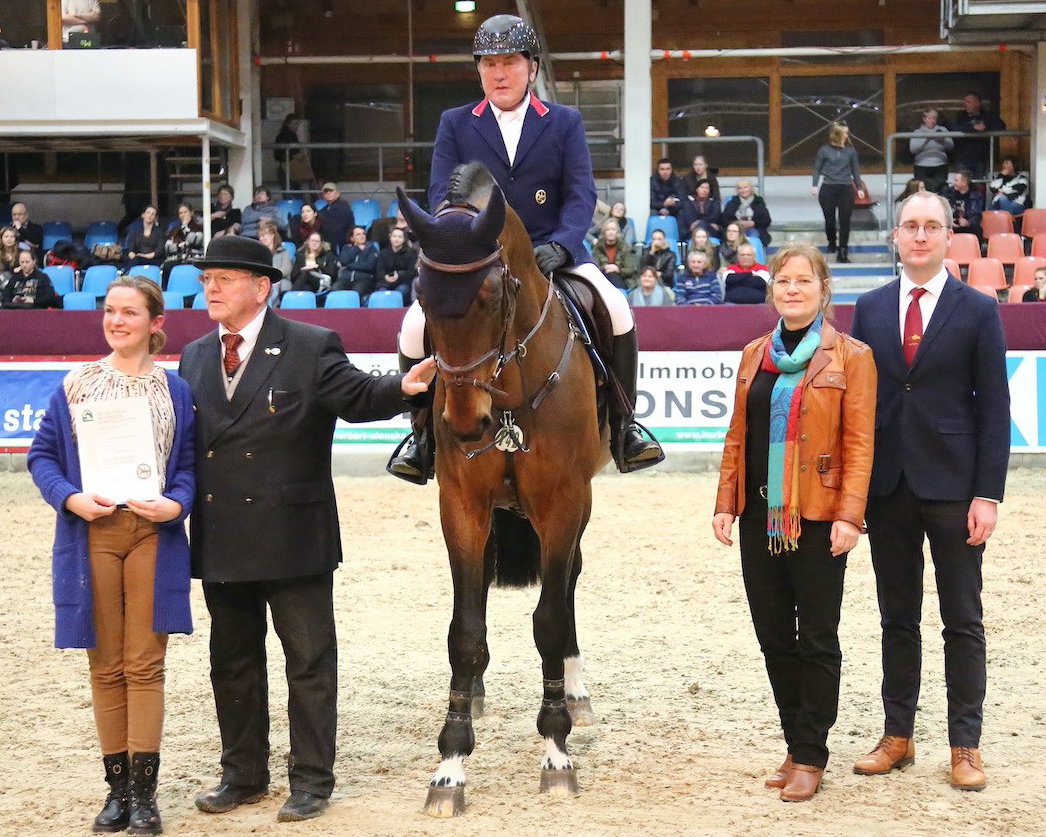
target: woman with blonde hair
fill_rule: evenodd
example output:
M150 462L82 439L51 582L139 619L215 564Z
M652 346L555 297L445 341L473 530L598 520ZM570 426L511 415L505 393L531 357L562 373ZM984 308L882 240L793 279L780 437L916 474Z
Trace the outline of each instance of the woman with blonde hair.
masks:
M16 230L11 225L5 225L0 228L0 274L10 274L19 268L19 244Z
M876 400L876 371L871 351L862 343L835 330L825 317L831 298L831 281L824 257L810 244L789 244L777 252L769 264L772 277L767 299L781 316L776 327L744 348L738 372L734 409L725 443L713 523L715 539L731 547L733 522L739 517L741 568L754 626L778 708L788 753L782 765L764 783L779 790L782 801L805 801L817 793L828 758L827 735L837 717L841 662L838 632L847 553L856 545L862 529L873 455Z
M840 123L832 123L829 132L829 142L819 148L814 161L812 195L818 198L825 219L825 231L829 253L837 253L837 263L849 263L848 246L851 218L855 197L863 199L857 154L849 139L849 127ZM837 244L836 215L838 215L838 249Z

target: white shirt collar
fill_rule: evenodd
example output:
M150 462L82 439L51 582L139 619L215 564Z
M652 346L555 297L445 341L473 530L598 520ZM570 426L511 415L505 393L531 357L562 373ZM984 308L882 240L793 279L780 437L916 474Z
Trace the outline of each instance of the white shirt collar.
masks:
M948 277L947 270L942 266L938 273L932 278L921 286L914 283L903 269L900 278L900 298L902 302L907 301L913 288L917 287L921 287L927 291L927 293L939 299Z
M528 91L518 106L510 110L515 111L519 116L520 122L525 118L527 109L530 104L530 95ZM496 120L500 122L500 118L502 113L506 112L496 106L493 102L488 100L493 114Z
M238 350L241 362L247 358L256 344L268 306L263 306L256 316L237 333L244 339ZM219 341L223 335L232 332L223 324L219 324ZM225 348L222 342L222 353L224 357Z

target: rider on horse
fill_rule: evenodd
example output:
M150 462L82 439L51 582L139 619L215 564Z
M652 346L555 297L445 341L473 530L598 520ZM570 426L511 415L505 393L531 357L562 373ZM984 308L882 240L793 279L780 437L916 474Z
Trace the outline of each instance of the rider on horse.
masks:
M535 31L519 17L501 14L484 21L475 34L473 52L485 97L481 102L443 112L433 154L429 201L433 208L445 200L450 175L457 165L477 159L486 165L530 234L538 267L546 275L570 265L598 291L610 315L614 337L609 365L627 395L630 408L611 417L617 424L613 436L621 439L614 452L619 469L625 473L655 464L665 458L658 442L642 437L634 422L638 345L634 321L626 299L589 258L582 242L592 219L597 194L581 116L576 109L540 101L528 88L536 77L540 47ZM434 444L425 419L412 410L415 443L389 462L389 472L411 482L424 483L433 472ZM424 356L424 314L416 301L404 316L399 341L401 367L409 368Z

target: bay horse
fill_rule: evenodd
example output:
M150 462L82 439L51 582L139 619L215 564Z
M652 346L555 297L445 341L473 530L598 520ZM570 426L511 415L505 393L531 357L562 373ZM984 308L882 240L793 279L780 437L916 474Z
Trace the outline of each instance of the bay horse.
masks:
M482 710L484 672L489 660L486 638L487 592L491 581L525 584L540 580L540 597L533 615L533 636L542 661L543 695L536 725L545 742L539 790L558 795L577 794L577 779L566 743L573 724L594 723L590 700L584 686L574 620L574 592L582 564L580 540L591 515L591 478L611 459L604 412L597 409L595 373L572 317L554 284L538 270L528 232L483 164L474 162L457 167L450 180L446 202L431 216L397 190L399 204L421 247L416 288L438 370L433 407L441 523L449 555L454 591L454 610L448 638L451 678L448 712L438 741L442 761L429 786L425 813L449 817L464 811L464 760L474 749L473 715Z

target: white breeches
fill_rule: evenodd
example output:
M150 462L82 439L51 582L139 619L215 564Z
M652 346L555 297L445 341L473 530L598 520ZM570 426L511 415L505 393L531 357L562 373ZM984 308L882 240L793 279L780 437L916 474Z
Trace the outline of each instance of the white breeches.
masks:
M587 262L573 268L589 281L602 298L608 310L611 320L614 336L625 334L634 328L634 321L631 309L624 294L608 280L595 263ZM399 351L407 357L417 359L425 357L424 341L425 323L425 316L418 302L414 301L408 309L401 324L401 330L399 336Z

